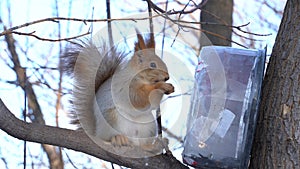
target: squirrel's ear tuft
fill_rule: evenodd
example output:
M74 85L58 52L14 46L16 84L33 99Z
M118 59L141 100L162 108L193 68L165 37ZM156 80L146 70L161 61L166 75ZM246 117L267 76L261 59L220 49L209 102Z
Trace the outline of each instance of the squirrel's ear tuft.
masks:
M149 39L146 40L146 44L147 48L155 48L155 45L154 34L152 33L149 34Z
M136 29L137 37L138 41L135 44L135 51L143 50L146 49L155 48L155 44L154 35L153 33L150 33L148 38L145 41L141 33Z
M135 44L135 51L143 50L147 48L144 40L143 37L137 29L136 30L137 34L137 38L138 40Z

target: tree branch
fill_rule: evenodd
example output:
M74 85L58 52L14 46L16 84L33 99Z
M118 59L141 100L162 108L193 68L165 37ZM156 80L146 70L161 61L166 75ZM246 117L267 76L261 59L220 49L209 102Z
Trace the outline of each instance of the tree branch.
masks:
M161 12L159 13L165 13L169 15L180 14L189 14L195 12L197 10L199 10L206 4L208 0L204 0L200 3L196 5L195 6L195 7L190 10L184 11L186 10L174 11L175 10L171 11L166 11L162 9L155 4L150 0L146 0L153 10L157 12L157 13Z
M75 36L66 38L51 39L49 38L43 38L39 36L34 34L35 32L35 31L28 33L13 31L12 31L9 33L20 35L26 36L30 36L35 38L39 40L46 41L54 42L67 41L81 37L85 36L90 34L91 32L88 31L88 32Z
M40 143L53 145L67 148L85 153L107 161L108 161L124 166L134 168L156 169L158 168L165 169L169 168L176 169L187 169L188 167L184 165L177 160L169 153L151 157L145 158L132 158L120 156L106 151L104 150L95 143L82 131L77 131L53 127L35 123L26 123L18 119L11 113L0 99L0 128L8 134L16 138L23 140Z
M73 18L57 17L54 17L50 18L46 18L30 22L7 29L0 33L0 37L6 35L6 34L10 34L14 31L21 28L40 23L45 22L53 22L57 23L60 21L71 21L82 22L85 24L89 22L99 22L116 21L130 21L145 20L149 19L149 17L137 18L123 18L105 19L85 19ZM153 18L161 16L159 13L158 15L151 16L153 17Z

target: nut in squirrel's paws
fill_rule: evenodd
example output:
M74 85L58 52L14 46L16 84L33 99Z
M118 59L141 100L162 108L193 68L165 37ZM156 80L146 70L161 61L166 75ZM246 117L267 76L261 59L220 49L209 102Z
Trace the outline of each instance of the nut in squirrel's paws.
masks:
M127 137L123 135L116 135L112 137L111 140L111 144L115 146L126 146L130 145L130 143Z

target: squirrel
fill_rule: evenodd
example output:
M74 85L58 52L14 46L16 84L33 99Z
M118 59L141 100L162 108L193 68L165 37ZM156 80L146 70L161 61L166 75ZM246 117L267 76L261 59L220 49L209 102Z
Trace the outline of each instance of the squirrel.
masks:
M172 84L166 82L169 78L168 71L166 65L155 53L155 44L153 32L145 38L137 31L137 41L134 45L134 51L133 55L130 59L126 59L126 53L118 51L117 47L109 48L107 44L103 43L96 45L93 41L84 42L76 48L67 51L61 61L66 72L73 75L74 81L74 85L72 97L72 102L77 119L80 121L80 125L88 134L94 138L98 138L115 146L130 146L132 145L140 147L145 150L152 150L151 145L158 136L158 126L155 118L151 111L158 108L164 94L169 94L175 91Z

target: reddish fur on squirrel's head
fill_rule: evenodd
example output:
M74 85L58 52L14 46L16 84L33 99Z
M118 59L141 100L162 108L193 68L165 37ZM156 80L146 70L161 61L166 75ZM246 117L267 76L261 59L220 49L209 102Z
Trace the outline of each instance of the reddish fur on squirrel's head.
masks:
M138 50L153 49L155 48L155 44L154 35L153 33L149 33L148 37L146 38L148 39L144 39L140 32L137 30L136 29L137 34L137 38L138 40L135 44L135 52L140 51Z
M138 72L144 71L146 69L158 69L162 71L167 72L167 68L165 64L155 53L155 45L154 34L150 33L144 38L141 33L137 30L136 29L137 35L137 42L135 43L135 47L134 54L130 61L129 65Z
M130 61L129 66L130 64L130 69L133 69L135 73L129 87L130 100L132 105L139 110L145 110L149 108L157 107L159 104L163 94L167 94L171 93L175 90L172 85L165 83L169 78L168 70L165 63L155 53L155 44L154 37L153 33L148 34L145 39L137 30L137 41L135 44L135 49L134 54Z

